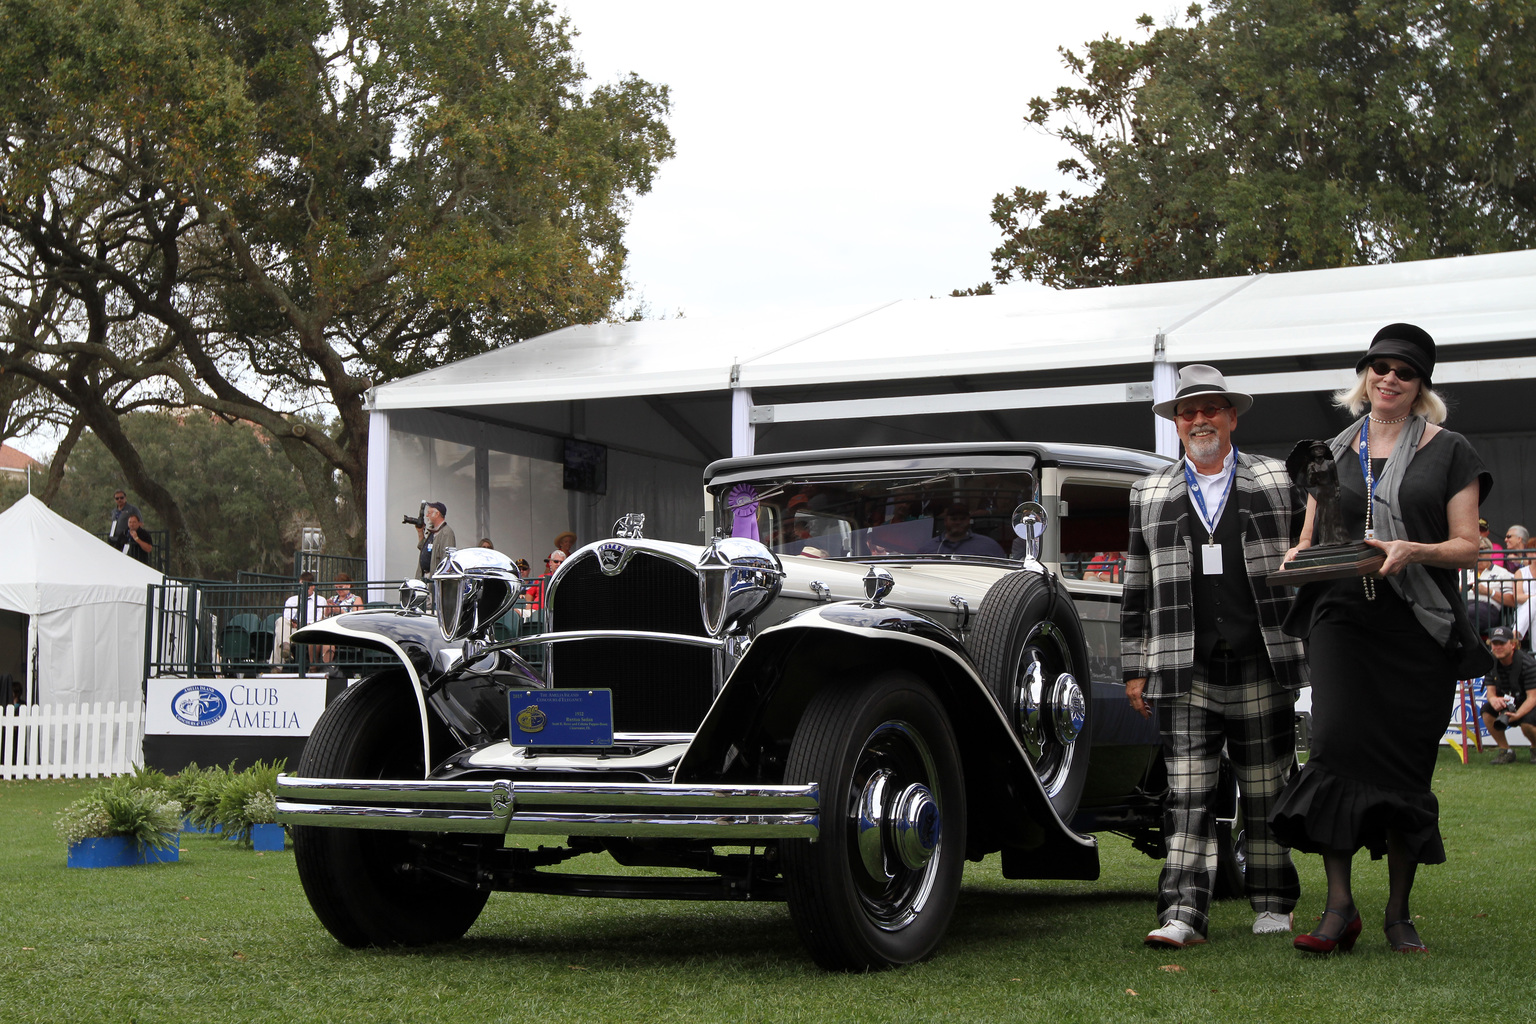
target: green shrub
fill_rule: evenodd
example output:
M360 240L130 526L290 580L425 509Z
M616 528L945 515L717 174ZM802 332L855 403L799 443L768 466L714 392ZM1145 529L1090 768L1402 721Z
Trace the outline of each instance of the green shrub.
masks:
M252 825L275 822L275 799L276 777L286 766L285 759L269 764L258 759L251 767L241 772L230 772L224 783L216 809L216 818L226 836L246 845L252 845Z
M237 774L234 770L234 761L228 767L214 766L204 769L199 769L187 787L188 798L183 805L186 818L195 826L206 831L221 823L219 812L220 802L231 779Z
M132 774L123 777L128 779L133 788L143 790L167 791L168 779L164 771L137 763L133 767Z
M132 839L142 848L169 849L177 844L181 818L180 805L160 790L139 788L133 776L122 776L113 779L91 793L69 805L59 813L55 827L59 836L70 845L85 839L121 836Z
M163 788L167 795L179 803L184 816L189 816L194 806L196 789L206 770L199 767L196 762L190 762L175 775L167 778Z

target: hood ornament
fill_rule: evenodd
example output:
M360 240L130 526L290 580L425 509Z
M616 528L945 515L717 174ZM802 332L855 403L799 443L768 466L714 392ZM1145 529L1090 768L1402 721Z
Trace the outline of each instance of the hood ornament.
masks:
M645 520L645 515L641 513L627 513L614 523L613 534L618 538L635 540L643 539L642 532Z
M893 590L895 583L894 578L888 570L879 566L871 566L869 570L863 579L864 589L871 607L880 607L884 599Z

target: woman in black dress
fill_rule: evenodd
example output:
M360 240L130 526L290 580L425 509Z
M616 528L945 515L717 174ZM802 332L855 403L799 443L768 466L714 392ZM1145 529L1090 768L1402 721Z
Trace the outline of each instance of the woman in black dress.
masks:
M1311 583L1301 589L1286 625L1287 631L1306 638L1313 695L1311 754L1307 764L1288 784L1271 815L1277 839L1295 849L1322 854L1328 883L1326 909L1317 930L1293 940L1299 950L1323 953L1351 949L1362 927L1351 890L1352 855L1364 845L1375 859L1387 856L1389 885L1384 928L1389 945L1398 952L1425 951L1413 923L1408 900L1418 864L1445 861L1431 781L1439 745L1450 717L1457 680L1482 674L1492 662L1472 630L1456 586L1456 570L1476 563L1478 506L1492 483L1467 439L1441 427L1446 407L1430 387L1436 348L1428 333L1410 324L1394 324L1380 330L1359 365L1356 386L1336 396L1340 405L1363 417L1331 442L1338 469L1342 518L1348 534L1381 550L1385 560L1376 576ZM1311 544L1315 500L1310 500L1298 550Z

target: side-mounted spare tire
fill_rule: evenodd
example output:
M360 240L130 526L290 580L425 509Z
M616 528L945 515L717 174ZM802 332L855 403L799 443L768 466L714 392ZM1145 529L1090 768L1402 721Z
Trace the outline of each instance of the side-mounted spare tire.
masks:
M480 849L500 846L500 837L469 837L387 830L299 826L292 827L296 865L301 883L318 918L337 940L348 946L415 946L458 939L472 926L487 901L488 893L420 869L434 855L465 861L473 859ZM397 669L365 678L333 701L317 722L300 759L298 774L308 778L345 779L422 779L425 771L420 715L409 677Z
M978 671L1012 725L1059 817L1069 822L1082 796L1088 773L1091 738L1091 693L1084 631L1070 595L1037 571L1019 570L997 581L984 596L967 643Z

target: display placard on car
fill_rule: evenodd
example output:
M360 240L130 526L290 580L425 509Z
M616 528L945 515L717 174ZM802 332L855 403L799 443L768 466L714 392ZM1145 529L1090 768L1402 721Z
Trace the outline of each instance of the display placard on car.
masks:
M608 689L556 689L509 690L510 714L510 742L516 746L600 747L613 745L612 691Z

